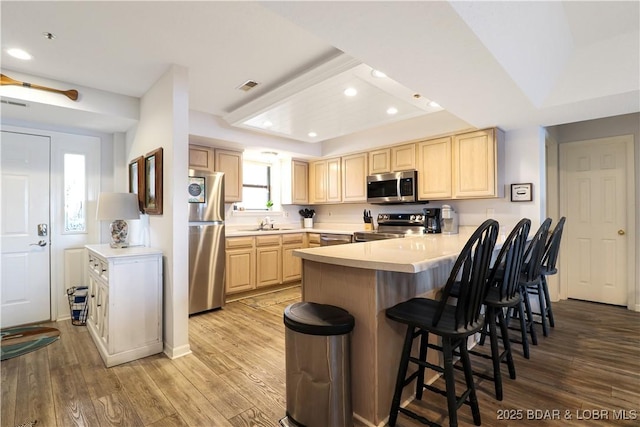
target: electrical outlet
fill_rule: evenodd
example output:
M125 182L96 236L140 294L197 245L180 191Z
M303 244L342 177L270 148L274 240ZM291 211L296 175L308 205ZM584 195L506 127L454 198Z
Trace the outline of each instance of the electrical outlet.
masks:
M284 217L289 217L289 212L288 211L284 211Z

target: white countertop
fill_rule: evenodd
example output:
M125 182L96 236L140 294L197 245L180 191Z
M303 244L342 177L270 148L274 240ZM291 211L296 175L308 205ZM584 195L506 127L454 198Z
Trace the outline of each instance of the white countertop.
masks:
M411 273L418 273L436 265L440 262L455 260L466 243L477 227L460 227L460 233L455 235L429 234L419 236L331 246L294 250L293 254L307 260L330 264L367 269ZM500 233L495 249L501 248L506 236Z
M135 256L155 254L162 254L162 251L159 249L141 246L132 246L125 248L113 248L108 244L95 244L93 245L85 245L86 248L105 258L118 257Z
M335 229L329 228L288 228L284 227L276 230L256 230L255 227L248 226L240 227L232 226L234 227L228 227L225 233L225 237L237 237L257 235L274 234L306 233L321 233L340 234L349 235L353 234L356 230Z

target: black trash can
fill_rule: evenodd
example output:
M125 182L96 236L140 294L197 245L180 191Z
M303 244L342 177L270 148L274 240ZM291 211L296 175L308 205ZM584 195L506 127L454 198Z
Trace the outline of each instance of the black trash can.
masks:
M351 399L350 338L355 322L353 316L343 309L335 306L308 302L300 302L287 306L284 312L286 367L286 417L279 421L282 426L331 427L349 427L353 425L353 419Z

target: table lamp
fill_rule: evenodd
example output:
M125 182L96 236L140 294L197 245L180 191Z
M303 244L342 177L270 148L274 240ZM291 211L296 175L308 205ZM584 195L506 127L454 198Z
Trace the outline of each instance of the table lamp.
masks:
M104 192L99 195L97 206L97 212L96 216L97 220L111 220L110 228L112 243L109 245L113 248L123 248L128 247L128 223L124 220L131 219L139 219L138 195L133 193L114 193Z

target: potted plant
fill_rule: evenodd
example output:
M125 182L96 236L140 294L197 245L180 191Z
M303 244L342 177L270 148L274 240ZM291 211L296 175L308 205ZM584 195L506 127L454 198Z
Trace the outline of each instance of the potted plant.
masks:
M272 210L273 204L272 200L268 200L266 203L267 210Z

